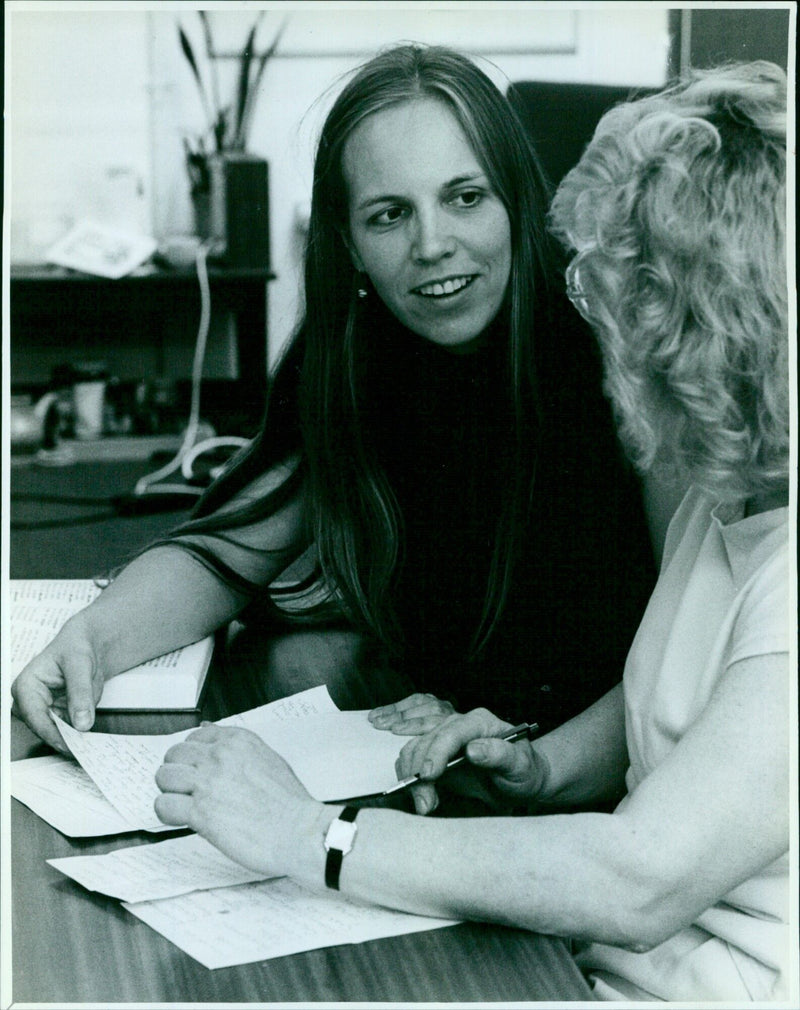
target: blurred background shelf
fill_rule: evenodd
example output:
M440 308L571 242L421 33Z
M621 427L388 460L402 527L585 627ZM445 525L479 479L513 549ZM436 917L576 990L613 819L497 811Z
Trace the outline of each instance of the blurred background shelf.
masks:
M75 463L114 462L148 460L156 453L176 453L181 444L182 436L178 434L164 434L166 435L112 436L87 440L72 439L61 442L56 452L21 453L11 454L10 461L12 466L47 466L60 467Z
M121 380L189 380L200 313L200 288L194 267L144 267L116 281L47 265L16 265L10 270L10 370L13 392L42 393L47 387L55 368L66 363L101 361L112 375ZM269 269L209 268L212 316L204 373L217 413L217 425L246 436L255 432L263 410L267 378L267 288L274 275ZM231 423L224 423L228 411Z

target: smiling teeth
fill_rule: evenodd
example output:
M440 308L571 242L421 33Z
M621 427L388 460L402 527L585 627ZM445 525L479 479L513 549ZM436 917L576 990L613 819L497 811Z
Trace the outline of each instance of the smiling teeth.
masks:
M426 296L437 296L450 295L464 288L471 282L472 278L468 276L458 278L448 279L442 282L438 282L423 286L417 289L419 294Z

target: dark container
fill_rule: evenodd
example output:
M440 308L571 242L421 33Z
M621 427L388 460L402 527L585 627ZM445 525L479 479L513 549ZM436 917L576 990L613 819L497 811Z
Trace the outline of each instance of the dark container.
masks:
M267 269L270 264L268 163L263 159L247 153L232 151L212 156L209 160L210 170L210 234L215 243L212 256L230 267L260 269Z

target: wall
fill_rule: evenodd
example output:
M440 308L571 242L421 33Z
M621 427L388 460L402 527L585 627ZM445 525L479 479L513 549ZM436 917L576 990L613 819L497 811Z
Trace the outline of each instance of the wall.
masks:
M144 15L133 11L99 12L52 10L6 12L6 165L10 167L11 212L10 217L11 258L16 262L40 261L44 250L82 216L91 216L147 233L152 225L149 192L151 174L150 113L147 27Z
M681 31L683 47L687 54L690 65L694 67L712 67L725 60L769 60L787 70L789 53L788 34L790 15L789 9L771 9L765 4L756 10L716 9L698 9L684 12Z
M330 24L319 24L319 38L311 37L308 30L292 38L289 29L267 71L252 127L250 148L269 160L271 176L271 239L276 280L270 286L270 355L273 359L294 326L299 309L301 225L307 211L314 145L324 117L340 86L342 78L384 42L402 38L422 40L455 34L453 41L496 64L484 65L501 88L509 81L527 79L658 86L665 81L669 42L666 10L651 6L630 5L626 9L559 11L557 18L547 11L505 13L507 21L500 36L506 49L513 45L515 52L479 49L474 39L490 36L495 13L469 16L467 36L458 35L465 18L458 16L432 33L426 18L415 12L403 12L402 22L386 26L387 15L368 11L338 12L337 38L326 38ZM157 166L156 195L162 222L171 219L175 228L189 227L191 219L179 164L180 139L175 126L199 125L202 120L193 84L175 41L174 17L157 14L154 19L159 48L154 62L161 76L155 92L171 95L157 132L163 141ZM364 51L335 55L326 50L356 37L374 40ZM279 19L275 12L267 14L259 32L268 45ZM184 14L180 20L201 51L202 42L193 16ZM246 28L240 28L237 42L246 37Z
M203 48L196 12L184 6L141 4L116 9L72 10L62 2L56 6L7 4L7 138L11 172L11 260L40 261L47 246L83 215L164 237L191 231L192 223L182 151L183 137L202 131L203 118L192 77L179 49L176 24L179 18L201 55ZM492 11L473 9L435 16L426 6L390 12L380 3L374 9L294 14L277 55L267 68L248 147L269 160L271 175L271 239L276 280L270 286L269 336L272 359L296 322L303 219L307 211L313 146L321 122L343 76L381 44L396 38L449 41L493 61L488 69L502 88L506 81L528 79L657 86L665 80L669 42L666 9L653 4L571 10L555 5L492 5ZM250 4L243 13L230 3L212 14L220 48L239 51L258 5ZM268 43L280 17L275 9L267 9L259 29L259 44ZM223 94L231 94L237 65L229 59L221 64Z

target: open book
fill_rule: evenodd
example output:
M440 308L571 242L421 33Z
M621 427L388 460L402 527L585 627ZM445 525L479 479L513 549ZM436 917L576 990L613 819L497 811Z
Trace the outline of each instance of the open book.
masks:
M155 658L107 680L97 708L99 712L161 712L198 714L202 695L213 651L214 637L209 637L160 657ZM67 620L94 600L102 590L90 579L61 579L57 580L9 580L10 645L11 676L15 677L29 661L49 643Z

